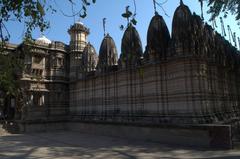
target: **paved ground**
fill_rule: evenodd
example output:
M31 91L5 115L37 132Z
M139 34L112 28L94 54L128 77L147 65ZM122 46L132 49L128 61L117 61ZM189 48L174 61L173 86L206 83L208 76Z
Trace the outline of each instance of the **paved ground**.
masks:
M200 159L205 158L210 159L240 159L240 150L222 151L191 150L191 149L168 146L164 146L156 143L152 143L133 141L129 141L115 138L92 135L81 134L74 132L61 132L55 133L50 133L27 134L21 135L4 135L0 137L0 159L181 159L185 158L190 159Z

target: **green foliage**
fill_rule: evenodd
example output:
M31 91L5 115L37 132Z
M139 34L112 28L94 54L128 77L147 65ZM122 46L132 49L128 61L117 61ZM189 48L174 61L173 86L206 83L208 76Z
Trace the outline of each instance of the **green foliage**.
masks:
M44 8L49 9L48 5L47 7L46 5L46 1L44 0L10 0L12 1L6 0L1 0L0 3L0 14L1 34L1 39L3 39L3 29L7 30L7 28L4 28L5 24L4 23L9 21L10 20L18 21L19 22L23 22L25 25L25 37L30 38L31 38L31 33L33 29L38 28L42 31L43 31L49 27L49 21L48 23L45 19L45 15L46 11ZM10 34L8 33L7 37L10 37Z
M17 94L18 84L16 81L17 74L22 68L22 67L21 63L17 57L12 54L7 54L7 53L5 54L0 54L0 90L4 92L5 92L6 95L15 95Z
M57 7L57 5L56 0L0 0L0 35L1 41L8 41L10 37L10 35L8 32L6 26L5 28L5 23L11 20L12 21L17 21L25 24L25 28L24 32L25 34L24 38L31 38L31 34L34 29L39 28L42 33L45 30L49 27L49 22L47 21L45 16L47 12L55 13L58 10L53 6ZM92 3L96 3L96 0L79 0L81 1L73 0L68 0L72 5L76 5L76 3L81 3L82 7L79 14L80 17L85 18L87 15L87 6L88 6ZM3 35L5 31L6 33L7 31L7 35Z
M240 20L240 0L198 0L201 2L206 1L209 7L208 13L212 14L212 16L210 20L212 20L218 16L222 13L224 14L224 17L227 17L229 13L230 13L235 16L238 21Z
M137 23L136 19L134 17L131 21L132 24L136 25Z

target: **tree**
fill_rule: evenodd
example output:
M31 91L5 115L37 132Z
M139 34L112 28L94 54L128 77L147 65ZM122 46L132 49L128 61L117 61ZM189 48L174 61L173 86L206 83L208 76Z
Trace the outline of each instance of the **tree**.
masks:
M213 20L222 13L224 14L224 17L228 17L226 16L230 13L235 16L237 21L240 21L240 2L239 0L199 0L202 5L204 1L206 2L209 8L208 13L212 15L210 20Z
M11 21L17 21L21 22L25 24L25 37L27 38L31 38L31 33L33 29L38 28L42 31L43 31L49 27L49 22L47 21L46 20L45 16L47 12L51 12L53 13L57 11L56 7L56 3L57 4L55 0L48 0L50 1L44 0L15 0L11 1L7 0L1 0L0 3L0 37L2 42L10 40L9 39L10 35L5 25L6 22ZM77 14L83 18L86 16L86 10L87 12L86 6L90 5L91 3L87 0L67 0L73 5L74 5L78 3L81 3L82 7L83 8L76 13ZM96 0L91 0L92 4L96 2ZM77 15L73 15L71 16L75 16Z

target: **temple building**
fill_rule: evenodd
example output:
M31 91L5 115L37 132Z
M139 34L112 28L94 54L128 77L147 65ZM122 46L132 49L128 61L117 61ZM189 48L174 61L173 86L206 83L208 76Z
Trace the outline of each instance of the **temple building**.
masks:
M69 28L70 41L69 45L55 41L51 41L44 36L37 39L32 43L23 43L19 45L11 45L9 51L18 55L24 62L24 71L20 73L18 77L22 94L14 98L15 106L15 119L26 121L47 121L70 120L91 121L143 123L160 124L203 124L218 123L223 124L232 122L240 116L240 52L208 25L204 23L200 17L194 13L192 14L189 8L181 2L174 14L171 35L162 16L156 12L151 21L147 33L147 44L144 51L137 29L132 24L128 25L123 35L121 46L121 51L118 55L114 39L107 33L102 41L99 52L95 50L94 46L86 39L91 32L83 23L77 22Z

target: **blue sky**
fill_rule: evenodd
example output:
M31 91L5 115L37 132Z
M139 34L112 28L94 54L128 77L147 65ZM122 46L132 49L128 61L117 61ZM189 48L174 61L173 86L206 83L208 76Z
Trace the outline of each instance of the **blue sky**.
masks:
M90 34L88 39L94 46L98 52L103 38L103 34L102 19L107 17L106 31L112 36L115 41L118 50L118 54L120 54L121 46L121 39L124 33L119 28L120 25L126 25L126 20L121 17L121 14L125 11L125 7L128 5L130 6L130 10L134 10L133 0L97 0L97 4L91 5L88 9L88 16L84 19L81 20L90 30ZM74 18L65 17L59 10L60 9L66 14L72 14L71 5L65 0L56 0L57 4L58 5L54 7L59 11L54 14L47 14L47 18L50 22L51 27L44 32L45 36L51 40L57 41L61 41L69 45L69 36L67 32L68 28L74 23ZM136 0L137 4L137 14L136 18L138 22L136 27L140 35L143 45L144 49L146 45L146 37L148 26L152 17L154 14L154 12L152 0ZM179 0L167 0L169 1L162 6L170 17L166 16L161 8L158 8L158 12L163 16L171 33L172 17L176 8L179 4ZM22 35L24 28L23 24L18 23L14 22L8 22L7 27L11 35L10 42L19 44L22 40ZM200 15L201 14L200 7L198 0L183 0L185 4L189 6L190 10ZM231 16L224 20L225 26L227 30L227 24L229 24L234 32L236 32L238 37L240 36L239 27L233 17ZM33 32L33 37L36 38L40 37L41 34L38 29ZM208 21L210 15L204 14L205 21ZM74 6L74 10L79 11L80 5ZM220 33L221 28L219 23L217 29ZM207 8L205 5L204 12L206 12ZM162 2L166 0L158 0L158 2ZM76 16L75 21L80 19ZM228 39L228 35L226 38Z

